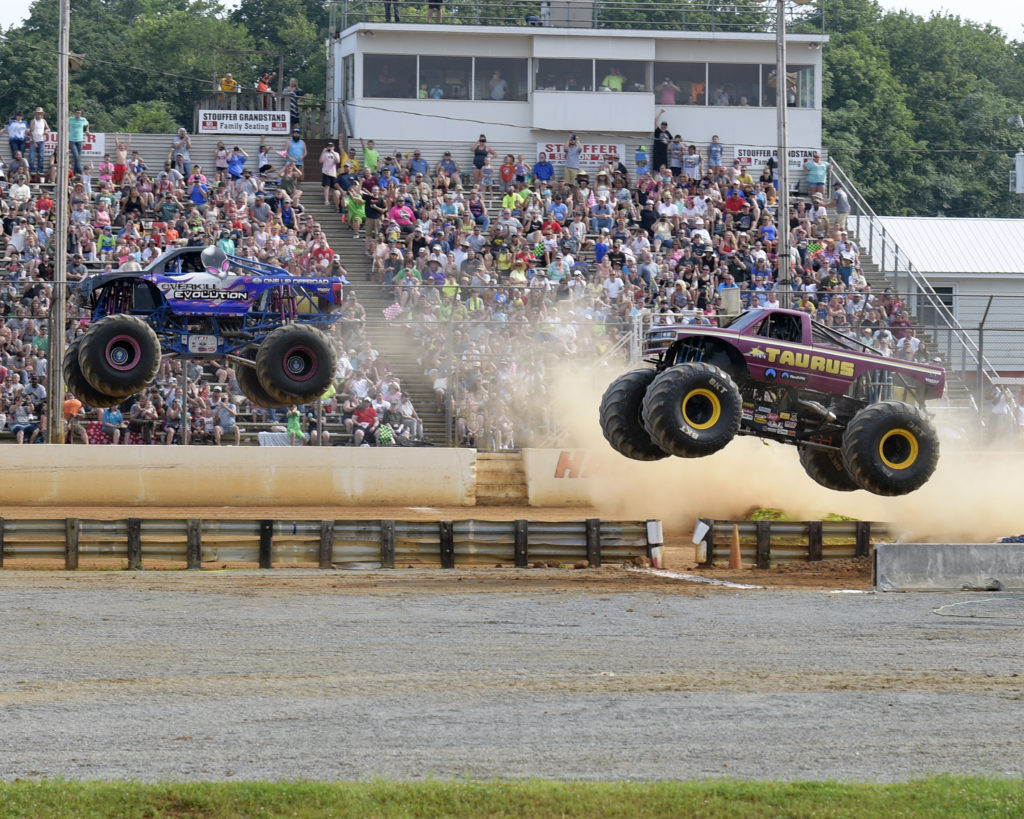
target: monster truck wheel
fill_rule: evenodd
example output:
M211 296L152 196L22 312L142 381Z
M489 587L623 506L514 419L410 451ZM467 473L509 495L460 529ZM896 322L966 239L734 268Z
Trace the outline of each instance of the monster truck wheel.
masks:
M284 404L301 404L316 400L325 392L333 378L337 362L337 356L329 338L314 326L292 325L279 328L270 333L260 346L256 357L256 370L260 384L267 395Z
M798 451L800 462L808 476L820 485L832 490L845 492L860 489L859 485L846 470L840 453L832 450L822 450L799 446Z
M665 370L653 382L647 391L643 403L643 416L644 426L655 444L670 454L682 457L702 457L716 452L726 446L738 432L741 423L742 401L739 390L730 376L717 367L704 363L688 363Z
M254 406L267 409L287 408L290 404L276 399L267 394L260 383L254 366L237 365L235 369L237 382L241 391Z
M860 487L878 495L893 496L906 494L919 488L930 478L937 464L939 453L938 436L919 409L911 405L896 401L886 401L864 408L854 416L843 437L843 461L847 470Z
M160 343L153 329L140 318L129 315L111 315L91 325L82 337L79 352L79 364L86 379L95 390L116 398L125 398L145 387L156 377L161 358Z
M653 461L668 457L668 453L660 449L651 439L642 422L642 404L645 393L657 374L653 369L642 369L625 373L611 383L602 397L600 408L600 424L604 436L616 451L631 459L643 461Z
M68 347L65 354L64 367L64 381L67 388L77 399L90 406L105 408L118 404L122 399L107 395L94 389L84 376L79 363L79 355L80 339L75 339Z

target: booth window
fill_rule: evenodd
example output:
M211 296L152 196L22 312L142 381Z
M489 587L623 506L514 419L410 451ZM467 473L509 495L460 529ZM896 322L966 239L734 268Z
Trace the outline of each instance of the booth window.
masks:
M792 107L813 108L815 104L815 76L814 67L810 65L787 65L787 95L788 105ZM761 65L762 87L762 105L775 107L776 103L776 65L772 64Z
M474 100L512 101L526 101L528 97L528 63L526 59L497 58L475 58Z
M653 87L656 105L706 105L707 73L707 63L665 62L654 62L653 77ZM670 86L678 87L678 92Z
M383 98L416 98L416 89L417 57L409 55L363 54L363 96Z
M613 60L595 60L595 73L598 89L620 90L624 92L644 92L648 90L649 63L641 61Z
M420 56L419 97L462 100L469 99L472 73L472 57L433 56Z
M758 65L731 64L710 63L708 67L708 103L713 106L760 106L760 73Z
M535 89L539 91L583 91L588 92L594 90L593 69L593 60L571 59L537 59Z

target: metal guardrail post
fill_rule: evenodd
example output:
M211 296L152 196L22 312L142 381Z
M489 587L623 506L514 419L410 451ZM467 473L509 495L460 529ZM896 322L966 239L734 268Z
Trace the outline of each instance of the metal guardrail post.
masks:
M601 550L600 519L594 518L590 518L585 521L586 529L586 539L587 559L591 568L597 568L601 566Z
M756 565L759 570L766 570L770 568L771 550L771 522L767 520L758 520L756 523Z
M127 557L129 570L142 570L141 534L141 519L132 517L127 519Z
M187 568L190 570L201 570L202 533L202 520L191 518L187 520Z
M65 570L77 570L79 563L79 545L80 523L79 519L69 518L65 518Z
M514 563L516 568L527 568L529 564L528 559L528 521L524 519L518 519L514 521Z
M871 523L867 521L858 521L856 524L856 539L855 554L857 558L868 557L870 550L870 543Z
M330 569L333 555L334 531L334 520L320 520L320 536L318 554L318 567L321 569Z
M808 521L808 560L811 562L821 561L823 556L823 528L822 521Z
M704 541L706 544L705 561L700 565L704 568L709 568L713 566L714 554L715 534L714 519L703 518L699 520L708 526Z
M380 556L382 568L395 569L395 520L380 520Z
M440 546L440 560L442 569L455 569L454 542L453 520L443 520L438 522Z
M259 569L272 569L273 545L273 540L274 520L261 520L260 525L259 550Z

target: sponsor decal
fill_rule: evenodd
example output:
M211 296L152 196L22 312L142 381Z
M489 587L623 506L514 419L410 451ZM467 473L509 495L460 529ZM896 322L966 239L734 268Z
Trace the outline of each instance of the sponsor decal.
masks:
M773 379L777 377L778 373L774 368L767 368L764 373L765 378L769 379Z
M754 358L763 359L767 357L765 351L758 347L753 347L748 353L749 356Z

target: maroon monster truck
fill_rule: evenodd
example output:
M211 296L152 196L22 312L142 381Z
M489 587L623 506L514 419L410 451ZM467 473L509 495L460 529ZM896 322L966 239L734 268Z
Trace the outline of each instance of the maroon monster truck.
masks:
M796 445L805 472L820 485L839 491L862 489L881 495L902 495L920 488L933 474L939 455L939 440L923 409L924 401L942 397L946 373L939 367L878 357L872 350L795 310L753 309L741 313L723 326L678 325L650 328L644 342L645 360L655 367L631 371L613 381L602 398L600 416L603 433L615 451L637 460L656 460L672 455L689 458L709 455L725 447L738 433Z

